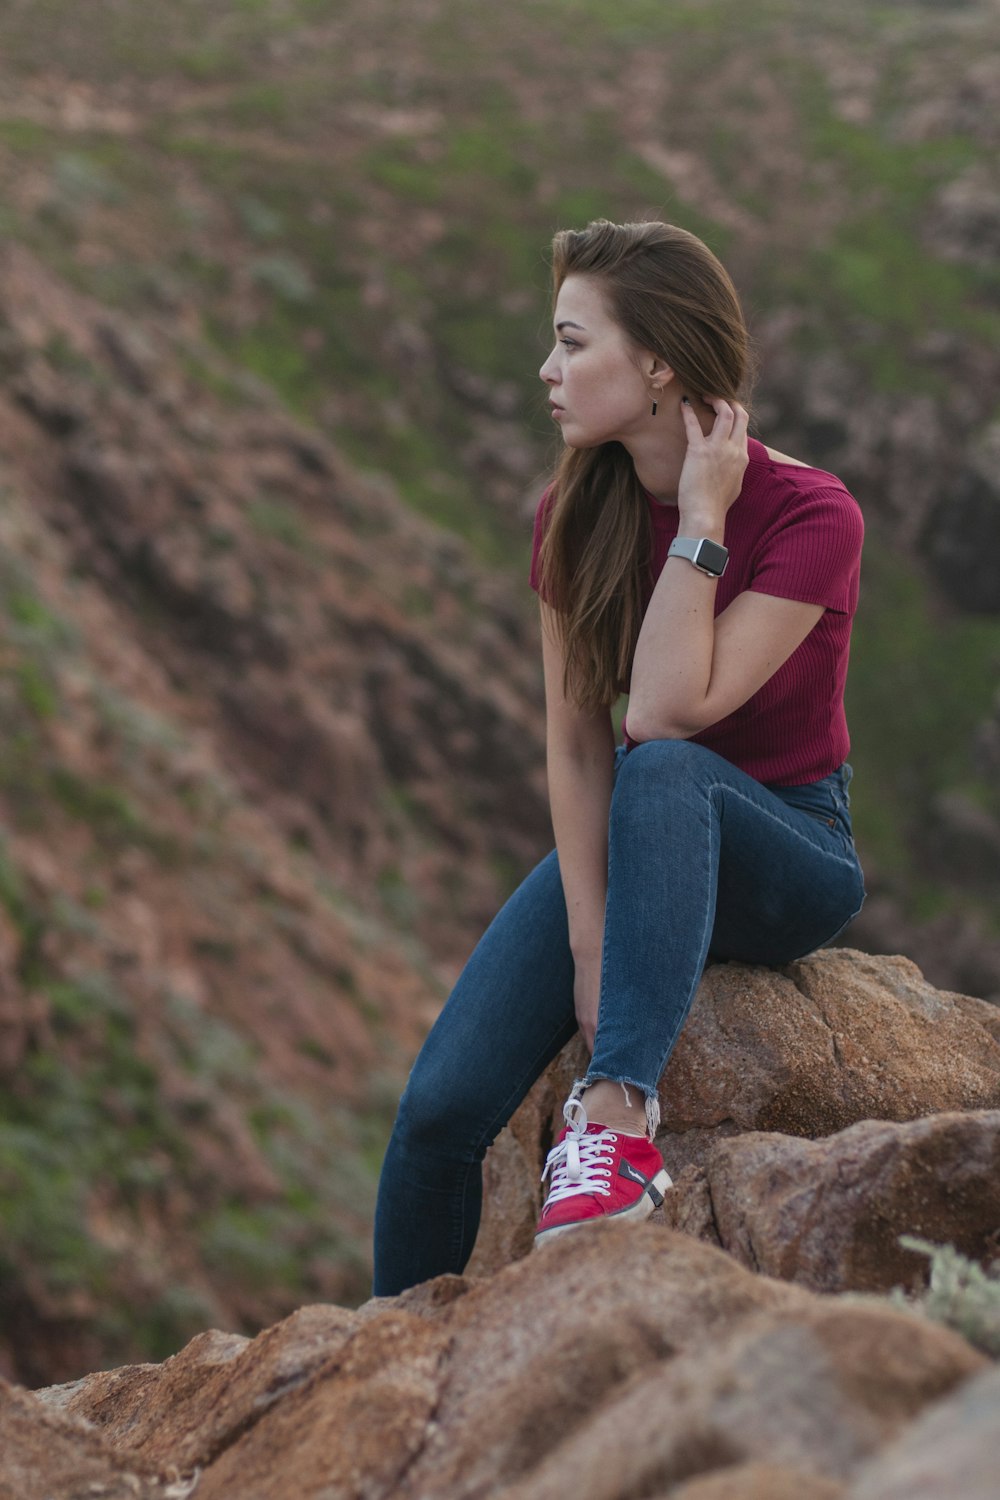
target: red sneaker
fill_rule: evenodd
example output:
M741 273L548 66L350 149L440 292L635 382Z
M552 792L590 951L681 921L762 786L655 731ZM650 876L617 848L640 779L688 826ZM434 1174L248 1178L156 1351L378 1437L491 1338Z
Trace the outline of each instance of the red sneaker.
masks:
M569 1229L611 1217L644 1218L663 1203L663 1194L672 1183L658 1151L647 1139L608 1129L600 1124L588 1124L582 1104L571 1099L563 1111L568 1123L548 1156L541 1181L550 1175L551 1187L537 1226L535 1247Z

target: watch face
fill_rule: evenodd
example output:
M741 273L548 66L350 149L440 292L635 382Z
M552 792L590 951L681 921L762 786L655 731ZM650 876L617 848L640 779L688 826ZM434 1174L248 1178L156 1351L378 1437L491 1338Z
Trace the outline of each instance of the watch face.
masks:
M695 559L696 566L715 576L721 576L725 569L729 556L727 548L709 539L705 538L701 540Z

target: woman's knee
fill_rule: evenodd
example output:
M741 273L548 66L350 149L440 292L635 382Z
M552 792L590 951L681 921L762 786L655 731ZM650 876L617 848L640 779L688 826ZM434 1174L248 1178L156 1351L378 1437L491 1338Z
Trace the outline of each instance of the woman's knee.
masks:
M480 1149L483 1126L474 1091L469 1089L458 1064L450 1074L441 1075L437 1069L422 1068L418 1059L400 1101L393 1132L394 1141L402 1148L447 1158L470 1160L485 1153L485 1145Z
M661 739L641 742L632 748L622 760L616 775L615 796L617 801L635 795L655 794L658 799L683 787L706 785L712 783L714 754L703 747L682 739Z

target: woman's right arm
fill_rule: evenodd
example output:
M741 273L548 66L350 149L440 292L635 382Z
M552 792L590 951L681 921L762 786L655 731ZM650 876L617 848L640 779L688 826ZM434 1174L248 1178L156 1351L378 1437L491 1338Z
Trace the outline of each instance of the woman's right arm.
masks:
M547 764L550 808L568 917L570 940L576 972L574 996L578 1022L588 1046L592 1051L598 1010L605 905L607 890L608 822L613 778L614 735L610 712L586 713L565 697L563 687L564 662L555 618L551 609L542 603L542 634L546 700Z

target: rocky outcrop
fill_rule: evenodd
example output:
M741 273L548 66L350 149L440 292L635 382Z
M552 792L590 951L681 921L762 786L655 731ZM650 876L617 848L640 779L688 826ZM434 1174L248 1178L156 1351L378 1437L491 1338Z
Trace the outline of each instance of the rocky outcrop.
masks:
M142 1461L119 1455L98 1435L79 1422L68 1420L49 1410L32 1395L0 1381L0 1500L137 1500L167 1500L166 1488Z
M768 1463L752 1463L736 1464L684 1484L670 1491L671 1500L840 1500L846 1493L841 1483L795 1469Z
M579 1238L563 1239L483 1282L446 1277L395 1299L372 1302L354 1313L310 1307L253 1341L206 1335L162 1366L125 1368L32 1396L5 1390L3 1411L19 1414L14 1445L4 1445L0 1476L31 1472L32 1454L45 1472L45 1446L55 1429L106 1468L90 1471L95 1486L130 1472L136 1495L159 1496L158 1482L203 1500L240 1495L249 1500L317 1500L323 1497L549 1500L571 1493L583 1500L616 1500L624 1493L712 1496L796 1495L831 1500L928 1408L984 1369L988 1362L956 1335L909 1314L879 1306L846 1305L746 1271L717 1249L654 1228L607 1225ZM57 1500L85 1493L61 1478L43 1492ZM41 1484L18 1493L18 1500L41 1500Z
M662 1125L657 1141L678 1190L668 1199L667 1222L724 1246L749 1264L818 1289L887 1287L916 1275L917 1258L900 1250L895 1238L905 1230L959 1242L971 1255L988 1256L1000 1218L998 1139L1000 1100L1000 1011L982 1001L937 991L905 957L878 958L843 949L824 950L780 972L731 964L709 968L660 1086ZM472 1266L490 1270L529 1249L540 1196L538 1177L572 1079L586 1069L580 1043L574 1041L541 1080L487 1157L484 1225ZM906 1127L869 1122L920 1122Z
M1000 1111L936 1114L907 1124L867 1121L815 1142L777 1134L751 1132L714 1145L703 1169L686 1168L664 1206L665 1221L716 1242L751 1268L825 1291L884 1291L898 1285L923 1284L927 1260L901 1247L900 1236L913 1233L935 1244L950 1243L972 1258L991 1259L1000 1249Z
M710 1139L739 1130L770 1130L810 1137L831 1133L867 1118L904 1120L943 1110L1000 1106L1000 1011L982 1002L945 993L926 983L916 966L903 957L877 958L841 949L823 950L779 972L728 964L709 968L662 1083L663 1142L670 1164L678 1167L694 1159Z
M850 1500L942 1500L953 1495L961 1500L995 1500L997 1492L997 1435L1000 1412L1000 1369L992 1367L964 1384L949 1398L933 1406L878 1457L863 1468Z
M88 1482L153 1500L191 1494L198 1500L326 1500L326 1496L451 1500L617 1500L622 1494L712 1500L987 1500L1000 1395L990 1362L955 1333L889 1303L828 1295L920 1284L926 1262L898 1244L905 1231L956 1243L974 1257L993 1258L1000 1212L1000 1015L984 1003L934 991L908 961L825 951L779 974L732 965L710 970L663 1086L662 1146L678 1177L663 1212L644 1226L603 1224L528 1255L539 1164L579 1059L569 1047L535 1089L491 1154L487 1217L476 1259L484 1277L446 1277L353 1311L307 1306L256 1339L205 1333L164 1364L125 1367L35 1394L5 1390L0 1431L9 1435L0 1473L30 1474L35 1460L45 1484L17 1500L76 1500L73 1443Z

